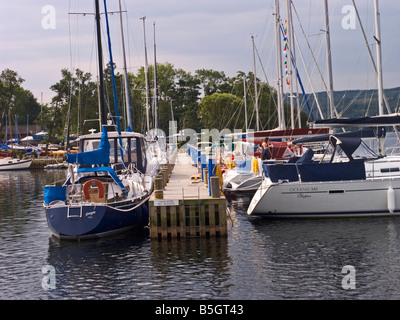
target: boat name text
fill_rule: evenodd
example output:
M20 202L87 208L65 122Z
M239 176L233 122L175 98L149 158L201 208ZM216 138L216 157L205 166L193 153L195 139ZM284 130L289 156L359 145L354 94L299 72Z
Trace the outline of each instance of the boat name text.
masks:
M295 188L290 188L289 191L292 192L313 192L318 191L318 187L293 187Z
M307 194L299 193L297 196L297 198L302 199L312 198L311 197L311 195Z
M86 217L92 218L92 216L97 212L93 211L90 211L92 212L88 212L84 215L86 215Z

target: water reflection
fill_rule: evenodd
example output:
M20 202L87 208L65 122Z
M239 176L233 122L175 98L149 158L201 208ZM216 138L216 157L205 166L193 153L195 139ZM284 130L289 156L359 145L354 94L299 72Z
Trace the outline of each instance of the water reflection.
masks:
M5 171L0 173L0 275L0 299L32 299L41 289L41 269L44 264L43 259L45 255L45 244L50 234L48 230L42 204L43 194L43 185L50 182L54 177L54 173L48 175L42 171L26 171Z
M142 234L128 233L99 240L75 242L60 241L51 236L42 205L44 185L65 178L65 172L26 171L0 174L0 295L0 299L178 299L239 299L400 299L400 217L372 218L277 220L248 217L246 199L231 206L228 221L228 238L212 239L200 239L196 238L158 242L149 240L148 231ZM344 290L341 285L344 276L341 272L344 265L353 265L356 271L356 290ZM55 268L56 289L44 290L42 286L42 268L46 265L51 265Z
M164 293L160 298L166 299L171 298L175 299L179 297L183 299L208 299L229 298L229 292L230 284L227 283L230 276L230 267L231 261L228 253L227 238L210 239L193 238L177 241L151 242L151 261L157 271L153 280L162 284Z
M115 237L99 240L75 242L60 241L52 236L49 241L47 264L54 266L56 273L56 290L48 292L43 298L51 299L180 299L229 298L229 286L224 285L229 276L228 272L229 259L227 253L227 239L219 239L211 244L205 239L191 239L178 241L150 242L148 234L124 234Z
M57 289L48 293L48 298L64 299L124 299L129 298L133 284L137 275L143 267L146 259L148 243L148 234L138 235L127 232L123 234L103 239L77 242L73 241L61 241L51 236L49 242L47 264L54 266L56 271L56 283Z
M270 263L266 268L266 272L279 284L275 291L280 297L293 299L302 298L316 298L320 299L343 298L375 298L377 291L382 298L395 298L399 296L396 290L392 290L400 285L399 268L400 256L398 250L400 243L398 233L400 222L397 218L370 218L350 219L298 220L276 220L254 219L250 220L257 231L260 248L268 255ZM356 290L347 291L342 288L342 280L344 276L341 272L345 265L354 265L356 272Z

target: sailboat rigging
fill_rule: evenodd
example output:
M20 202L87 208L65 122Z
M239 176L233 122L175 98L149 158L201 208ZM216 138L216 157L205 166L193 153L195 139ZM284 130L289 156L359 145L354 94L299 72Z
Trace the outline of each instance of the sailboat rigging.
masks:
M399 200L400 178L398 164L398 159L393 163L389 157L384 156L382 142L379 148L379 154L375 153L366 146L362 140L363 136L351 136L354 132L342 134L330 134L323 137L317 137L318 141L325 139L330 142L322 158L315 155L311 148L301 158L292 158L289 162L280 165L264 163L263 168L264 176L262 184L256 192L250 203L247 213L251 215L256 215L273 218L326 217L395 216L400 214ZM375 134L383 142L383 127L400 125L400 114L383 115L383 95L379 94L379 116L350 119L343 118L315 120L314 126L332 127L375 127ZM376 40L380 45L379 16L378 1L374 0ZM382 94L382 75L378 73L378 89ZM380 49L377 53L378 70L381 70ZM304 143L306 138L292 143ZM327 14L327 4L325 0L325 11ZM330 29L327 25L327 36ZM330 107L334 107L332 99ZM330 55L329 45L327 50Z
M123 58L124 81L125 91L125 100L126 108L127 122L128 122L125 130L129 132L133 130L133 124L130 105L129 83L129 81L127 71L126 55L125 50L125 43L123 26L122 11L121 0L119 0L120 21L121 39Z
M65 155L68 165L68 177L62 185L57 184L45 186L44 191L44 204L48 225L54 236L64 239L81 239L102 237L132 229L136 227L140 229L148 225L148 201L153 189L154 175L148 173L146 151L147 142L144 135L128 131L121 132L118 113L118 104L116 99L114 104L117 117L117 131L108 131L104 90L103 61L100 28L100 15L99 0L95 0L95 14L99 70L99 94L101 133L95 133L79 136L79 153ZM113 66L110 35L107 31L111 66ZM105 16L108 30L107 6L104 0ZM115 94L115 83L113 85Z

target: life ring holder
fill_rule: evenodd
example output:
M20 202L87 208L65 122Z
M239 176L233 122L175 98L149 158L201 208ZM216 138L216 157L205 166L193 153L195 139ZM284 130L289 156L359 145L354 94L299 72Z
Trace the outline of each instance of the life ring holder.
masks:
M89 189L92 188L92 183L94 183L98 188L98 196L100 199L104 197L104 187L103 183L99 180L95 179L91 179L87 181L86 181L83 186L83 190L84 198L88 200L90 199Z

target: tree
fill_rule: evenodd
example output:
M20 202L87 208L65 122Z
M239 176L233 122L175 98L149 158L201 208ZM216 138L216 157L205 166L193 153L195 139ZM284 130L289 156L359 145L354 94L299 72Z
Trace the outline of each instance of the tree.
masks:
M157 64L158 101L159 109L159 119L160 127L164 132L168 133L169 122L171 119L171 114L170 110L171 102L176 98L176 82L177 72L172 64L168 63ZM138 127L137 125L139 124L140 131L145 131L146 127L146 116L145 103L146 99L145 84L145 75L144 67L141 67L136 76L132 74L133 82L133 90L131 87L131 105L134 117L133 116L134 127ZM152 107L154 102L154 66L151 64L148 68L149 87L150 86L148 94L150 107ZM152 123L154 118L152 113L150 113L151 118L148 122Z
M182 69L175 69L173 65L168 62L163 64L157 64L158 86L159 123L161 128L167 135L169 132L169 123L172 119L171 110L171 106L174 114L174 120L177 121L181 129L188 128L195 130L200 130L200 124L197 117L198 103L200 92L200 80L189 72ZM145 96L145 81L144 68L140 68L137 75L133 75L134 91L137 103L133 107L135 116L134 121L142 118L142 131L145 131L146 127ZM154 66L150 65L148 69L149 87L149 103L152 107L154 97L153 93L154 87ZM151 112L150 124L154 120Z
M20 93L21 85L25 80L20 77L17 72L9 69L2 70L0 77L0 103L1 119L0 128L3 122L5 116L6 118L13 107L19 91Z
M11 122L16 116L20 123L35 123L40 112L40 105L30 91L24 89L21 85L25 80L19 76L17 72L6 68L0 75L0 113L1 117L0 128L4 125L4 121L5 117L10 117Z
M99 119L98 110L97 87L96 83L92 82L90 73L86 73L79 69L75 69L75 74L71 73L68 69L64 68L61 72L62 77L60 81L50 87L56 94L52 99L51 105L55 108L53 116L57 116L61 117L60 121L61 125L57 130L57 135L62 135L64 128L63 124L70 124L70 132L74 132L78 134L85 134L83 123L86 119ZM46 111L51 113L51 109Z
M174 102L175 108L175 112L179 127L183 129L187 128L192 129L199 133L201 127L197 114L198 112L199 104L198 100L200 95L199 87L200 83L199 79L194 76L189 72L187 72L182 69L178 69L176 72L175 87L174 95L172 98Z
M24 89L21 87L17 89L16 97L12 109L12 113L18 116L18 119L20 124L29 122L29 124L37 123L41 108L37 100L30 91Z
M42 118L43 124L46 129L48 134L46 140L45 139L46 147L46 151L48 146L48 144L52 141L53 137L57 134L60 135L60 128L63 128L62 115L61 117L62 109L59 104L57 104L50 107L46 105L44 106L43 107L41 116ZM61 133L62 135L62 130Z
M231 87L229 83L229 79L223 71L217 71L210 69L200 69L195 72L196 76L199 80L205 96L211 95L218 92L221 93L231 93Z
M2 70L0 77L1 86L0 89L0 104L7 112L10 107L15 99L17 92L21 85L25 80L19 76L17 72L9 69Z
M243 100L234 95L226 93L215 93L209 96L205 96L200 103L198 115L203 128L207 128L211 129L215 128L220 131L224 128L232 130L236 129L227 125L231 117L235 114L237 114L239 108Z

